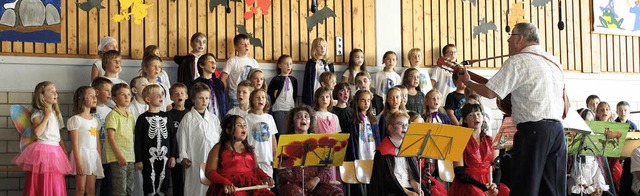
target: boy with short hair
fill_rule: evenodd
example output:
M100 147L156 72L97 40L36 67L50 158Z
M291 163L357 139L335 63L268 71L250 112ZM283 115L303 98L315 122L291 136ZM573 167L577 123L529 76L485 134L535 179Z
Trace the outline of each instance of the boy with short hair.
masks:
M99 131L102 149L101 159L103 165L104 175L105 175L103 179L97 179L96 189L96 193L100 193L100 195L112 195L111 182L111 170L109 164L106 160L106 156L105 149L106 148L105 141L106 137L105 120L108 114L112 111L111 107L106 104L110 102L112 85L111 81L103 77L97 77L92 81L91 85L96 91L97 104L96 111L93 116L98 119L101 125Z
M229 100L230 106L234 107L239 105L236 95L237 85L240 81L246 80L251 69L255 68L259 68L257 61L249 56L249 49L250 45L248 36L244 34L237 34L233 40L235 49L238 55L228 59L220 77L220 80L223 82L229 96Z
M120 79L118 74L122 71L121 64L121 55L119 51L114 50L110 50L110 51L105 52L102 57L102 67L105 71L104 77L110 80L114 85L117 84L122 83L127 84L125 80Z
M466 102L466 98L464 94L464 89L465 91L466 85L459 78L457 74L451 74L453 80L456 87L456 90L448 94L446 99L444 108L445 108L447 114L451 121L452 125L462 125L459 121L462 117L461 109L465 102Z
M238 115L244 118L247 115L250 108L250 102L249 98L251 93L254 89L254 87L251 82L252 81L246 80L244 80L238 84L236 95L237 99L238 99L239 105L235 107L228 111L227 115Z
M638 130L637 125L628 119L628 117L630 114L629 107L630 107L628 102L624 101L621 101L617 103L616 113L618 114L618 118L615 119L615 122L628 123L629 125L629 130Z
M173 102L170 106L171 107L167 113L171 120L169 126L173 126L173 131L169 133L170 137L177 138L177 130L181 121L186 113L189 111L185 106L185 101L188 99L187 86L181 83L176 83L169 88L170 97ZM181 164L176 164L171 170L171 176L173 195L178 196L184 194L184 176L183 168Z
M595 112L596 110L597 105L600 103L600 98L596 95L589 95L586 100L587 108L588 108Z
M107 115L105 122L105 126L107 130L107 146L105 150L107 162L109 162L111 170L113 195L132 195L134 187L134 164L135 158L133 140L135 121L133 114L130 113L127 108L131 100L131 96L129 86L124 83L113 85L112 91L113 99L117 106Z
M148 110L140 115L137 119L135 125L135 140L134 144L135 150L135 166L137 170L142 170L143 187L144 195L164 195L169 187L169 180L166 176L170 176L170 168L175 167L175 157L178 155L176 138L169 133L175 132L174 127L170 124L173 120L169 117L167 113L160 110L163 105L164 90L159 84L152 84L145 87L140 96L148 106Z
M145 77L141 76L137 76L132 79L130 83L131 85L131 91L133 98L128 108L130 112L134 115L134 118L137 119L139 115L143 113L148 110L148 106L145 102L144 99L145 98L141 95L143 90L149 83L148 81Z

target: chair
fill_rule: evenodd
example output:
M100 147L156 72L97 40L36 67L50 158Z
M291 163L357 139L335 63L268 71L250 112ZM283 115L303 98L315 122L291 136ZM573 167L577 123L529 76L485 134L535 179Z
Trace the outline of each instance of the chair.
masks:
M439 176L442 181L449 182L449 183L453 182L453 180L455 176L453 167L453 163L452 161L442 160L437 160Z
M355 160L354 164L355 168L356 176L359 182L363 184L369 184L371 179L372 172L373 166L373 160Z
M206 163L201 163L200 166L199 174L201 183L204 185L209 186L211 183L206 176Z
M353 161L349 162L345 161L342 166L339 166L341 181L347 184L360 184L360 183L357 179L355 172L355 165Z

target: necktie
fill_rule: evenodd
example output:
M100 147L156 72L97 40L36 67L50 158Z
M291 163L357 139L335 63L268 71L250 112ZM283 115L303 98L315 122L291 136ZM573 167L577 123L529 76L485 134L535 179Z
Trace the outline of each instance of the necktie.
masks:
M431 120L432 124L434 122L439 122L438 119L438 114L437 116L438 112L434 112L432 113L431 114Z
M214 85L213 78L209 79L209 85L211 89L211 103L212 113L215 114L216 114L216 110L215 101L216 97L215 96Z

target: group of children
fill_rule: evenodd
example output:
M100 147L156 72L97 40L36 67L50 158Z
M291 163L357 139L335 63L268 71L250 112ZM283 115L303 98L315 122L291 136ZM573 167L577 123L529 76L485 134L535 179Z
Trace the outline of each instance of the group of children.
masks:
M448 95L445 107L447 115L440 111L442 93L432 86L441 83L452 83L452 81L436 81L421 64L422 54L420 48L409 51L410 66L399 74L394 70L398 60L396 53L389 51L383 56L384 70L372 79L364 63L364 51L355 48L349 55L349 65L340 83L336 83L333 63L328 59L327 42L322 38L317 38L312 42L311 57L305 67L303 82L302 103L297 101L298 81L292 74L292 57L283 54L277 61L277 75L266 84L264 75L255 59L249 57L249 37L240 33L233 40L237 55L229 59L219 73L215 55L206 52L206 36L198 32L191 37L191 54L173 59L178 63L178 83L171 85L168 75L163 69L158 46L146 46L139 74L128 83L118 77L122 67L117 41L109 37L103 39L99 46L101 58L92 65L91 86L78 87L74 95L74 116L69 119L66 126L71 135L72 146L69 160L58 130L64 126L58 107L57 92L52 82L41 82L34 91L32 124L39 141L26 149L13 161L29 173L24 192L44 193L43 187L57 195L64 192L64 174L76 174L76 194L131 195L161 195L166 193L171 182L174 195L205 195L208 188L199 182L199 164L212 159L211 154L215 151L220 158L229 158L224 154L231 150L231 159L237 159L232 155L249 152L251 160L261 172L253 173L266 182L271 182L274 175L272 166L279 134L298 133L299 126L309 126L309 122L291 123L300 119L289 111L303 103L314 109L306 112L313 118L312 129L306 128L308 133L351 133L345 161L360 159L373 160L376 148L387 134L386 120L396 113L410 111L423 116L425 122L456 123L462 116L459 111L466 97L453 96L451 103ZM322 178L323 182L336 184L336 168L330 168L329 178ZM221 165L213 166L207 165L207 174L225 167L225 161L218 160ZM459 94L465 91L462 83L455 83ZM443 55L451 53L447 49L455 49L454 45L446 45ZM219 183L217 175L209 177L214 184ZM226 191L233 191L235 183L231 186L223 186Z

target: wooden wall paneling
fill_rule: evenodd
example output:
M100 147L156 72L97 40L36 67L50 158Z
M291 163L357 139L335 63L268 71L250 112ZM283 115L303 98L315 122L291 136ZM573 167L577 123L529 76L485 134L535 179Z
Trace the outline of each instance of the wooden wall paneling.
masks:
M158 41L157 45L159 49L160 57L172 57L174 56L169 56L167 50L169 37L168 34L169 31L168 26L168 5L167 0L157 0L158 8Z
M596 35L591 35L591 24L590 20L580 20L580 26L578 32L581 35L580 38L581 47L579 47L580 51L580 55L584 58L578 58L581 56L576 56L576 63L579 63L578 59L582 61L581 65L583 72L598 73L601 71L600 65L596 60L591 58L598 58L600 55L598 48L599 48L599 42L596 42ZM579 0L573 0L574 10L574 19L579 18L584 19L590 17L581 17L590 15L590 5L583 3L581 5Z
M267 44L265 39L264 37L264 33L263 29L264 21L263 21L266 16L262 15L256 15L250 20L253 20L254 29L253 36L261 40L263 44L263 47L254 47L253 46L255 55L254 56L255 59L265 59L264 56L263 51L264 53L264 48ZM246 9L249 10L249 8Z
M332 25L334 18L330 17L318 26L317 31L317 36L315 37L320 37L326 40L327 42L327 46L326 50L328 55L332 54L330 49L329 48L327 33L327 29L332 28L334 28L329 24L331 23ZM324 0L326 1L319 1L318 4L318 9L325 8L323 7L328 7L334 10L333 6L329 0ZM310 35L309 44L309 52L310 50L309 56L313 55L312 54L311 50L314 38L312 40ZM375 21L375 20L376 19L372 20Z
M158 42L159 32L159 12L160 2L161 1L157 0L152 2L146 2L149 4L153 4L148 9L148 14L144 20L144 35L138 42L142 42L142 47L136 48L138 54L141 59L144 54L144 47L151 45L158 45L159 41Z
M177 37L178 46L178 50L176 51L176 55L184 55L188 54L191 50L189 45L190 45L189 41L191 34L190 35L187 29L187 26L189 26L188 20L187 7L187 1L189 0L180 0L182 1L178 1L177 6L177 14L176 14L178 18L177 23L177 31L178 39Z
M466 37L469 35L465 34L464 34L466 26L464 26L464 20L465 14L463 14L463 11L465 2L459 1L455 1L455 13L454 11L455 19L455 27L456 25L455 34L456 39L453 44L457 45L458 46L462 46ZM464 60L463 57L464 52L464 48L460 47L457 47L458 52L456 55L458 61ZM434 46L433 45L432 50L436 51L438 55L438 59L441 55L441 49L444 45L441 46ZM502 1L498 1L496 2L500 2Z
M627 48L626 40L626 36L618 36L620 44L617 46L619 49L620 50L618 54L619 54L620 64L620 71L623 72L627 72L627 71L631 72L633 71L632 66L630 69L627 65L627 52L626 48Z
M194 3L196 7L196 18L190 18L190 20L197 20L197 30L195 31L203 33L206 35L210 35L208 33L208 25L207 21L211 19L207 17L207 13L209 12L209 8L208 6L209 0L197 0ZM208 47L206 51L206 53L210 51Z
M564 60L566 63L566 55L561 53L561 50L566 50L566 46L565 48L561 48L560 46L563 39L560 38L563 31L566 32L565 30L561 31L558 29L557 25L559 21L558 14L558 2L552 1L550 5L551 7L546 10L548 10L547 15L549 16L550 22L550 26L553 30L552 34L553 40L553 54L561 60L561 63ZM563 8L563 17L566 16L566 8ZM566 64L564 64L560 65L565 67L562 69L568 69Z
M98 23L97 30L98 30L97 34L97 38L96 42L90 42L90 45L93 45L96 49L96 55L98 51L97 47L102 38L109 36L110 30L109 25L110 17L109 10L112 9L116 9L114 8L109 6L109 1L103 1L102 5L106 7L104 9L100 9L97 13Z
M504 55L509 53L507 41L509 37L509 35L505 30L506 26L510 26L510 28L513 28L509 23L507 19L507 14L511 14L506 12L508 10L512 11L513 8L511 6L512 2L508 1L501 1L501 5L503 10L501 18L502 25L499 27L502 29L498 29L503 33L499 39L501 40L499 42L501 47L501 51L500 55ZM498 63L496 67L501 67L503 62L505 61L505 58L501 58Z
M471 32L468 36L471 38L471 41L464 44L468 44L464 47L468 47L472 50L470 50L470 55L471 59L476 59L480 58L479 54L480 48L479 44L481 35L478 35L478 36L474 38L472 34L473 34L473 28L479 25L479 10L477 1L476 0L476 5L474 6L470 4L470 13L469 11L471 18L471 24L470 28ZM473 67L479 67L481 63L477 63L473 65L471 66Z
M292 0L290 6L291 4L291 32L290 37L291 35L291 41L289 44L291 47L291 54L293 62L297 61L301 61L300 52L300 26L301 22L299 21L300 19L301 12L302 12L306 11L304 9L300 8L300 0ZM287 12L284 9L283 12ZM301 0L304 1L306 0Z
M493 57L495 48L494 45L493 37L500 33L499 30L497 31L489 31L485 37L485 41L486 51L484 56L487 57ZM495 19L493 13L491 13L500 9L498 8L494 8L493 2L491 1L484 0L484 3L485 9L481 11L484 12L487 22L494 22L492 23L496 25L497 28L498 24L499 23L497 23L499 19ZM495 60L490 60L486 62L485 67L492 68L495 64Z
M426 8L427 8L427 4L423 1L413 1L412 8L411 12L407 13L410 19L411 28L409 31L413 34L411 46L407 48L405 53L407 56L407 67L410 67L408 52L413 48L419 48L425 51L429 45L427 43L431 43L431 40L426 40L425 34L430 32L431 30L427 23L431 22L427 20L430 16L424 13ZM423 60L424 63L431 64L431 58L427 60ZM425 55L423 55L423 59L425 59Z
M562 10L563 20L565 23L565 28L560 34L560 41L561 39L560 47L567 50L561 52L566 58L561 59L561 63L569 70L578 70L580 69L577 63L575 63L575 58L576 54L573 42L574 39L580 39L580 36L573 36L576 31L575 27L578 23L574 21L573 16L573 3L569 0L564 0L562 6Z
M281 14L281 20L280 20L282 24L281 27L282 28L281 35L282 39L281 40L281 53L283 54L287 54L291 56L293 61L293 55L291 43L292 43L291 29L293 24L291 15L293 15L294 10L290 9L292 5L290 1L286 0L277 0L275 1L280 1L281 6L282 4L282 9L280 10Z
M447 21L447 43L455 43L455 16L456 14L454 10L455 10L455 1L446 1L447 3L446 7L447 13L447 17L446 15Z
M130 29L129 33L130 37L130 50L129 54L131 58L138 59L142 59L143 54L143 49L145 46L146 42L150 41L147 36L151 34L146 32L150 31L154 27L148 24L148 22L155 19L149 16L151 15L147 15L143 20L141 24L136 24L133 18L129 21ZM148 14L150 13L153 6L148 8Z
M179 36L178 28L179 24L179 17L180 13L178 10L178 4L176 1L168 0L167 3L167 11L168 27L167 48L164 48L167 52L168 57L173 57L177 55L183 55L178 53L180 45Z
M402 56L403 61L401 62L403 66L407 66L408 68L409 62L408 52L413 46L413 39L406 39L408 38L412 38L414 33L413 28L413 24L412 11L413 7L411 4L412 0L402 0L401 7L401 17L402 49ZM428 17L427 12L423 16ZM348 53L345 49L345 55L348 55ZM430 31L424 30L425 33ZM426 55L423 55L423 59L424 57Z
M225 14L226 22L226 40L225 38L226 46L226 59L230 58L236 54L235 50L235 46L233 42L233 39L236 34L237 31L235 19L235 13L239 11L236 7L237 2L231 1L230 2L231 13Z
M118 40L118 49L120 49L122 44L120 37L120 26L119 22L116 22L111 18L116 15L120 13L120 8L117 0L109 0L109 6L107 6L108 11L108 15L107 17L109 30L109 36L117 40ZM69 5L70 10L74 3L71 2ZM68 15L71 17L68 19L71 19L72 15ZM73 0L68 0L71 1Z
M92 9L88 14L88 43L87 42L88 48L88 54L93 55L97 55L97 47L98 45L93 43L99 43L99 29L98 25L100 22L98 19L98 10L96 9Z
M269 18L267 23L271 23L268 28L270 28L272 33L269 37L272 39L272 52L268 52L266 55L271 54L273 59L276 60L282 55L287 53L283 52L282 48L283 36L282 37L283 29L282 25L284 20L282 16L283 15L282 10L283 6L281 0L273 0ZM268 49L265 51L269 51Z
M34 49L34 53L37 54L41 54L45 53L45 44L43 43L35 42L33 45Z
M636 72L640 72L640 55L637 54L640 54L640 38L636 37L633 37L633 53L631 53L636 55L630 55L633 56L633 71Z
M12 42L8 41L2 41L2 43L1 47L2 47L1 51L4 53L10 53L12 50Z
M363 50L365 59L364 61L364 65L372 65L376 63L367 58L370 51L365 50L363 42L364 38L364 25L363 0L352 0L351 17L353 31L352 32L352 39L351 41L353 48L358 48Z
M133 24L133 19L130 19L132 20L119 22L120 28L120 52L123 57L131 57L131 51L130 53L131 45L131 33L132 29L131 28L131 24Z
M274 32L273 31L273 17L275 14L273 10L274 10L273 2L272 1L272 6L269 7L268 14L263 16L263 27L262 25L263 33L263 41L265 46L262 49L261 47L264 57L263 59L268 61L277 60L277 58L281 54L275 54L277 55L274 59L274 52L273 54L274 49L273 36Z
M488 45L487 41L487 37L491 34L492 34L492 31L487 31L487 33L482 33L478 36L479 40L477 49L479 50L478 58L486 58L487 56ZM486 0L477 0L478 10L478 20L482 20L483 18L487 22L491 21L489 17L487 17L486 10L488 9L486 6ZM486 68L489 62L490 61L481 61L478 65L478 67L481 67Z
M620 71L619 61L619 57L618 57L614 54L619 54L619 48L614 46L613 44L615 37L616 36L611 35L607 35L606 42L607 50L605 50L607 54L607 63L608 71L616 72Z
M327 46L326 51L327 51L328 61L334 62L336 58L335 41L335 27L336 29L335 21L339 18L335 17L330 17L327 21L326 29L324 37L327 42ZM325 6L330 8L336 12L335 9L335 1L333 0L326 0L326 4Z
M376 66L382 64L382 57L377 57L376 53L376 32L375 19L375 8L374 1L367 1L365 0L362 9L364 16L363 21L362 19L362 24L364 24L364 38L362 42L364 44L365 54L365 59L369 62L368 65Z
M308 30L306 17L310 15L311 13L309 9L310 8L309 1L307 0L300 0L299 3L300 16L299 19L299 30L300 40L299 44L300 50L300 61L302 62L306 62L309 58L309 44L312 38L310 37L310 33ZM316 29L320 28L317 26L312 29ZM316 32L317 35L317 30L316 31L312 31L312 32ZM295 44L297 43L292 43Z
M347 63L350 61L349 57L350 51L354 48L352 42L352 34L354 30L351 24L352 24L352 11L351 0L343 0L343 8L342 6L343 12L342 18L343 26L343 34L344 54L345 54L344 58L344 62Z
M626 44L622 45L627 47L627 53L626 51L627 61L627 67L628 71L626 72L632 72L634 73L639 71L633 68L635 63L634 63L633 58L634 54L638 55L635 53L633 53L633 36L626 36Z
M503 19L504 14L503 10L507 10L501 6L501 1L488 1L493 3L493 11L490 11L490 13L493 13L493 21L497 28L497 31L493 32L493 36L490 36L488 40L493 44L490 48L491 56L497 56L502 55L502 38L504 32ZM493 63L487 66L493 68L497 68L502 61L502 59L497 59L493 61Z
M67 23L67 44L66 53L74 55L78 54L77 52L77 48L78 30L77 32L78 25L77 21L78 17L77 8L74 1L70 0L68 0L67 3L67 19L66 17ZM15 49L14 47L14 52L16 52ZM14 46L15 48L15 43Z
M214 53L218 59L228 59L227 54L227 39L228 41L227 32L227 27L228 27L226 19L227 15L224 6L217 6L214 11L214 14L216 14L216 20L214 23L213 28L216 29L216 33L214 37L209 38L210 43L212 40L216 45L216 51L212 51L213 55Z
M217 38L218 38L216 26L216 22L217 9L214 8L214 11L212 12L209 11L208 1L204 1L203 7L199 7L199 12L202 12L202 14L204 18L205 26L203 30L203 32L207 37L207 52L212 54L218 58L219 58L217 54ZM217 58L216 61L218 61Z
M335 25L334 23L335 28L334 37L335 37L339 36L343 38L343 55L339 56L335 54L335 50L331 52L335 57L336 58L333 58L336 63L341 63L346 62L346 57L348 57L349 51L347 51L344 47L344 35L343 30L344 28L343 23L344 19L343 14L343 6L342 8L343 3L342 0L335 0L333 8L336 15L335 20ZM331 45L335 45L335 43L328 43ZM404 21L404 17L402 20Z
M190 40L191 36L197 32L198 32L197 4L198 0L182 0L187 2L186 13L186 31L183 32L187 32L186 37L187 43L187 50L185 51L181 51L182 54L188 54L191 50L190 43L189 39Z
M472 59L471 52L472 48L471 44L473 40L472 31L473 27L471 21L472 9L472 5L468 2L462 2L462 10L460 18L462 22L463 27L463 31L462 36L464 41L456 45L457 52L456 56L458 60L463 60ZM433 51L438 56L442 55L437 51ZM439 49L441 49L445 45L439 45Z
M429 32L431 35L430 43L432 43L431 49L431 53L426 53L424 54L425 58L425 62L431 64L431 65L435 65L439 56L439 52L434 48L439 48L442 44L440 41L440 35L441 31L440 26L440 16L441 18L439 3L445 0L431 0L431 19L430 21L432 22L431 27L431 32Z

